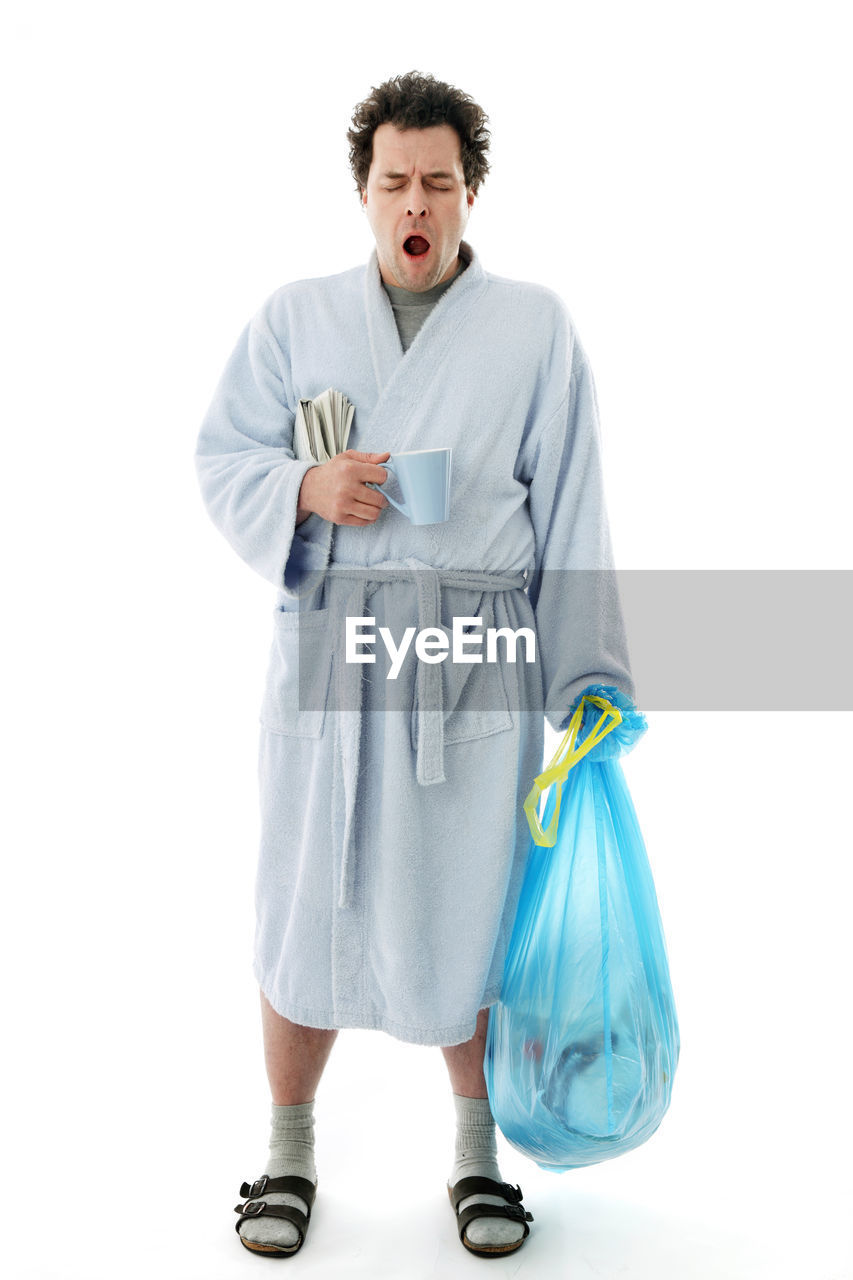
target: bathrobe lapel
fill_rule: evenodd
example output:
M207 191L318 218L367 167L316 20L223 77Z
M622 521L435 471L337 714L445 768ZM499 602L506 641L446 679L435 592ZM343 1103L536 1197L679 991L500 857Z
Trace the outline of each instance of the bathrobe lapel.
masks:
M374 434L386 424L399 428L407 419L411 410L426 397L433 383L444 376L445 358L452 349L454 339L487 286L485 273L474 251L464 240L460 246L460 257L468 261L468 266L436 304L407 352L403 351L390 301L383 287L375 248L367 265L364 297L368 334L378 398L371 415L371 427Z

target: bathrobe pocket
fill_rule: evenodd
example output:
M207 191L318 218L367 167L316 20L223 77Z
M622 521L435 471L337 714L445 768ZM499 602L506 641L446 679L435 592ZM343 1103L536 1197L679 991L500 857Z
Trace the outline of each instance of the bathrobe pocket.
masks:
M450 652L441 665L442 689L444 713L444 741L446 745L468 741L512 729L514 723L507 696L506 675L503 661L487 662L485 643L481 650L482 661L478 663L452 661L452 617L445 613L440 630L446 635ZM484 628L495 625L494 609L490 602L483 604L482 597L475 608L468 607L472 615L481 618L482 628L467 625L462 628L465 635L482 635ZM411 739L413 747L417 746L418 730L417 701L415 701L411 722ZM461 597L456 596L458 614L466 613Z
M513 727L513 719L509 709L502 662L474 664L464 667L447 661L443 665L445 684L446 714L444 724L444 744L467 741L505 731Z
M319 739L323 734L331 671L332 648L331 641L331 609L289 611L277 608L274 617L274 630L265 690L260 719L265 728L278 734Z

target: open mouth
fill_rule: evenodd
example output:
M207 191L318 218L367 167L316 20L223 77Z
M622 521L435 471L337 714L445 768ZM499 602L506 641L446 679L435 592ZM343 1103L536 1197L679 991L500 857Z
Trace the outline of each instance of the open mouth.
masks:
M407 256L414 258L422 257L430 250L430 242L420 235L416 234L408 237L403 244L403 249Z

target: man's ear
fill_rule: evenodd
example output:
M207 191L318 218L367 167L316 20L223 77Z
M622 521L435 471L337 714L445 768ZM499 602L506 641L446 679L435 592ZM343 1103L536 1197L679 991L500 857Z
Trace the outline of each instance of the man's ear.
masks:
M366 208L367 202L367 191L366 187L360 188L361 198L361 203L363 208Z
M467 189L466 198L469 210L470 211L473 207L477 192L476 188L471 187Z

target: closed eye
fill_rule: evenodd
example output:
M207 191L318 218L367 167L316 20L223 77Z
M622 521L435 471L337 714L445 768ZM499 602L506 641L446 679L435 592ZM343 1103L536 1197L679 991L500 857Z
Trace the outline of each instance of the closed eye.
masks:
M400 183L392 186L384 186L383 190L391 192L401 189L405 184ZM438 191L448 191L452 189L448 186L442 186L435 184L428 184L427 185Z

